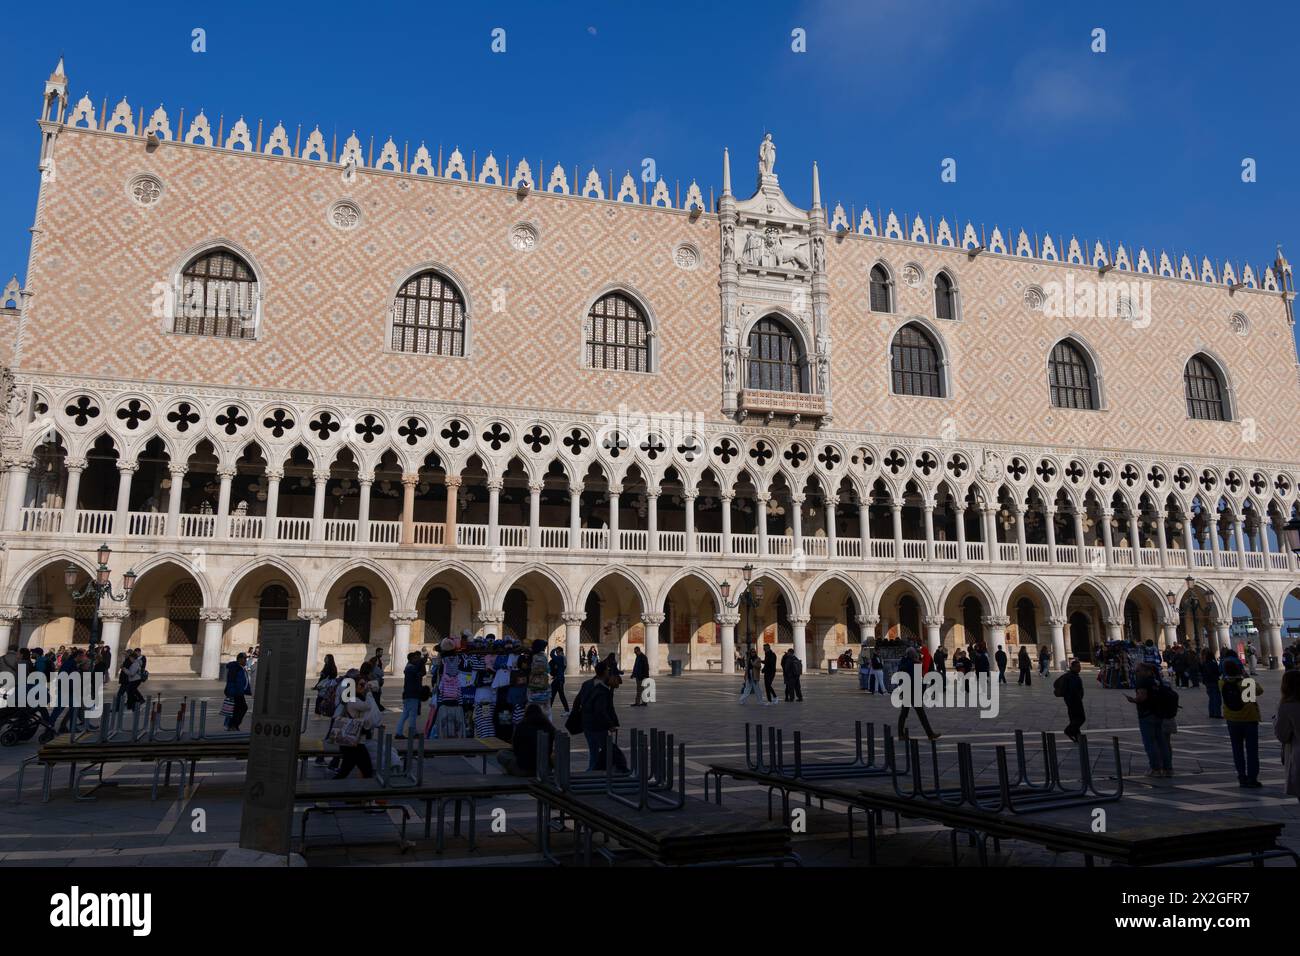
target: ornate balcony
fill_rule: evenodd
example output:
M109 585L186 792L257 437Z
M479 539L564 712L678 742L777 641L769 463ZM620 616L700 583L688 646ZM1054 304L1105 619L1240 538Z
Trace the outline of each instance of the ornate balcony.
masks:
M798 418L805 417L819 419L826 415L826 406L824 397L820 394L752 389L744 389L739 393L738 407L741 412L747 415L762 415L770 417L777 415L789 415Z

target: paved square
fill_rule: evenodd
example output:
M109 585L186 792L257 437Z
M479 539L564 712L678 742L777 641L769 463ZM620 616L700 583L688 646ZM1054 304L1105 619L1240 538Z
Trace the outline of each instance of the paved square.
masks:
M41 803L39 773L28 773L21 804L11 802L19 763L36 751L34 742L0 752L0 864L64 866L210 865L237 842L243 764L201 764L194 787L179 797L174 786L150 801L151 770L142 765L111 767L93 801L74 801L68 792L66 770L58 771L51 801ZM1207 719L1203 689L1182 689L1173 780L1149 780L1134 711L1121 690L1104 690L1085 672L1087 731L1099 773L1109 767L1109 749L1097 745L1118 736L1126 774L1124 801L1149 807L1153 822L1168 822L1183 814L1226 814L1287 822L1282 843L1300 849L1300 801L1284 795L1280 754L1268 724L1277 700L1280 672L1262 672L1261 791L1239 790L1223 721ZM656 702L647 709L630 709L631 691L627 685L616 694L624 736L632 727L665 729L686 745L688 793L701 795L703 773L711 761L738 763L743 759L743 724L748 721L781 728L789 745L791 732L801 731L807 758L834 759L852 755L854 720L896 724L897 713L888 699L859 691L855 674L807 674L804 703L738 704L739 678L696 675L659 679ZM463 839L449 839L445 854L435 853L431 841L418 840L415 850L399 855L395 844L397 811L313 818L306 857L310 865L365 863L396 865L515 865L537 863L532 800L519 796L480 803L478 849L470 854ZM1050 681L1036 678L1030 687L1002 686L997 719L980 719L975 710L930 710L933 725L940 733L941 771L954 773L957 742L971 742L977 771L993 774L994 745L1012 743L1015 728L1027 731L1032 774L1041 770L1036 734L1043 729L1059 732L1066 722L1063 703L1052 695ZM902 865L951 865L948 831L938 826L904 822L900 829L884 828L879 862ZM794 835L795 851L809 865L865 864L849 858L843 810L830 804L809 810L806 832ZM182 695L207 701L213 716L220 706L220 691L216 682L177 680L156 685L169 724ZM1007 842L994 864L1080 866L1081 859ZM725 805L765 816L766 790L728 780ZM430 772L453 774L477 773L479 763L461 758L440 758ZM497 806L505 811L506 832L494 833L483 823ZM1063 773L1072 778L1073 747L1060 736ZM423 833L422 805L412 802L411 836ZM585 767L585 747L576 739L574 767ZM308 735L324 734L325 722L312 717ZM974 865L974 851L962 846L962 863ZM309 764L309 776L324 777L325 769ZM390 698L387 725L397 722ZM562 854L568 843L563 836L555 842ZM579 681L570 680L571 699Z

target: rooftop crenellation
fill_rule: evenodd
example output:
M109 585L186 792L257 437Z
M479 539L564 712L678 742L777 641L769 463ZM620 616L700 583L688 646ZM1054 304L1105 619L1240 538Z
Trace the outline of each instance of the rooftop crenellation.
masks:
M468 160L457 145L446 155L441 144L434 153L423 140L412 154L409 141L399 147L390 135L377 150L374 136L364 144L354 130L339 146L337 133L328 141L317 124L304 136L302 123L291 132L279 121L268 132L260 119L253 128L242 115L227 127L224 115L219 116L215 126L202 108L187 121L182 108L174 121L161 104L146 117L143 108L133 108L124 96L110 111L106 97L97 109L88 91L69 110L63 58L45 84L41 123L229 151L290 158L342 168L346 177L364 169L501 187L520 193L532 191L685 211L693 216L717 209L711 186L707 207L700 185L692 179L683 198L680 179L671 191L665 178L637 183L629 168L616 186L612 169L602 174L592 165L584 175L578 165L553 164L548 174L542 158L533 165L527 157L499 160L491 150L481 160L473 150ZM858 235L902 242L959 249L972 256L984 253L1093 267L1104 273L1110 270L1222 285L1234 292L1243 289L1294 294L1293 271L1279 244L1274 262L1261 268L1247 263L1217 262L1185 252L1152 254L1147 248L1048 233L965 223L882 210L836 203L829 210L829 229L835 235Z

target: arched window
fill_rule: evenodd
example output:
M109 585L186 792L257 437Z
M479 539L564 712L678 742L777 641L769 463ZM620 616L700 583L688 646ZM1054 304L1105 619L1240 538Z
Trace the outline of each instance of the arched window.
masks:
M892 389L895 394L934 397L943 397L941 366L938 349L928 334L914 323L904 326L897 332L891 345Z
M199 637L199 613L202 602L201 590L194 581L184 581L176 586L167 596L168 644L197 644Z
M642 372L650 372L650 346L649 323L641 308L626 295L612 291L598 299L592 306L585 320L586 365L590 368Z
M770 317L759 320L752 328L748 337L748 387L752 389L789 392L805 392L804 358L796 338L782 322Z
M1083 351L1071 341L1063 340L1054 346L1049 358L1049 381L1052 405L1060 408L1093 410L1098 407L1094 378L1090 364Z
M1037 644L1036 610L1032 601L1027 598L1021 598L1016 604L1018 634L1019 644Z
M891 283L887 272L882 265L877 264L870 270L870 308L872 312L889 313L893 311L892 306Z
M1198 354L1189 359L1184 371L1185 393L1189 416L1194 419L1220 421L1228 421L1229 417L1224 398L1223 383L1214 364L1203 355Z
M238 255L225 248L216 248L196 256L182 269L172 329L177 333L246 339L256 338L258 306L258 286L256 277L248 263Z
M343 643L356 644L370 644L372 598L370 592L365 587L357 586L347 590L344 598L343 617Z
M597 644L601 641L602 624L601 617L601 601L594 591L588 597L584 606L585 619L581 627L581 640L588 643Z
M450 356L463 356L465 352L466 312L464 299L459 290L446 276L428 269L408 279L399 290L395 298L392 311L391 349L395 351Z
M942 320L953 320L957 317L956 302L956 293L954 285L947 273L940 271L936 276L934 285L935 297L935 317Z
M425 602L424 615L425 636L424 643L432 645L451 635L451 594L444 588L437 587L430 590Z

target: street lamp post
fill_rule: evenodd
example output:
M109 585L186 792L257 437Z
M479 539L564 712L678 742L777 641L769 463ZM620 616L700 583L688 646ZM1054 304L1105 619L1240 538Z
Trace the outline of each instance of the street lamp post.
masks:
M76 585L79 569L70 563L65 570L64 575L65 586L73 601L93 597L91 635L89 644L92 649L100 640L99 602L105 597L116 602L123 602L128 600L137 576L133 569L126 572L122 580L122 593L115 593L110 578L108 564L112 551L107 544L102 544L97 552L98 566L95 575L84 588L77 590Z
M762 602L764 587L761 581L750 582L755 568L750 564L746 564L742 569L744 590L737 595L735 601L730 601L731 585L725 578L719 585L724 607L730 611L735 611L743 602L745 606L746 636L746 647L745 662L748 667L749 657L753 650L752 619L753 609Z
M1195 579L1189 575L1185 580L1187 587L1187 596L1183 602L1191 613L1192 617L1192 632L1191 639L1198 653L1201 647L1198 613L1201 608L1201 604L1194 591ZM1165 595L1170 610L1177 611L1178 607L1176 603L1177 598L1172 590ZM1213 613L1214 606L1211 599L1205 606L1208 615Z

